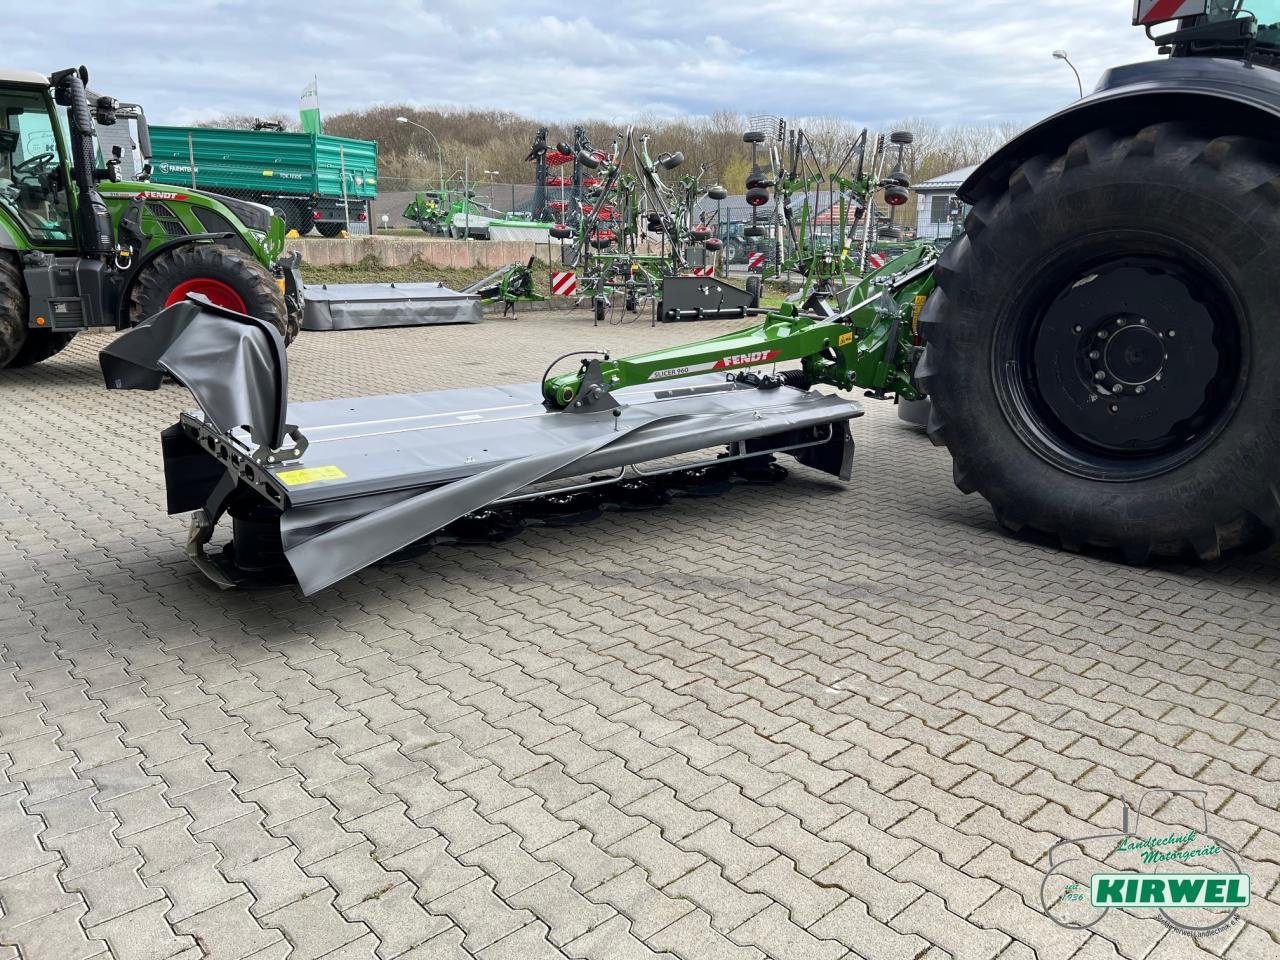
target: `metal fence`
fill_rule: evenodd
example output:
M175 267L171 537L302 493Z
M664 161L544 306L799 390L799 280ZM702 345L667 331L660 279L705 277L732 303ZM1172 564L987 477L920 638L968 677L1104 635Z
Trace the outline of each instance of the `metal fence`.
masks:
M514 213L517 219L528 217L531 212L535 187L531 184L496 182L486 179L465 181L461 175L455 175L445 180L443 193L449 203L460 202L466 194L470 194L474 213L478 217L506 218ZM374 222L375 230L413 228L421 228L422 224L414 215L413 205L418 196L437 198L442 192L440 179L380 177Z

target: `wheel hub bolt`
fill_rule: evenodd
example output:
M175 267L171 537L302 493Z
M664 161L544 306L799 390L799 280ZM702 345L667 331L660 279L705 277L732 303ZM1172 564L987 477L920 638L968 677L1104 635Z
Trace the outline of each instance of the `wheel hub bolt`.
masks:
M1100 330L1097 334L1098 339L1106 340L1108 336L1108 332L1105 330Z
M1123 385L1118 383L1113 385L1112 390L1113 393L1118 395L1123 393Z
M1171 329L1167 331L1168 338L1172 338L1176 337L1176 330Z
M1079 324L1075 324L1072 331L1076 334L1081 334L1083 327Z
M1099 351L1093 350L1088 355L1090 360L1096 360L1100 359L1101 355Z
M1147 389L1145 385L1138 385L1135 389L1135 393L1138 395L1144 395Z
M1097 371L1094 375L1094 380L1097 382L1102 382L1106 377L1105 371Z
M1119 406L1113 403L1109 405L1108 409L1111 414L1115 414L1119 412Z

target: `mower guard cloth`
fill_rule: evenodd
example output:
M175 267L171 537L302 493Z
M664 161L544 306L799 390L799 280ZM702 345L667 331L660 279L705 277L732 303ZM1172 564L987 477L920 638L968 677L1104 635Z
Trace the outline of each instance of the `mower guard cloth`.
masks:
M680 418L644 415L627 425L619 424L616 432L611 425L598 436L532 457L515 460L348 520L327 531L305 538L325 510L288 511L281 519L281 535L286 557L305 595L312 594L436 532L448 524L557 473L568 470L585 457L622 440L635 431Z
M100 365L108 389L158 389L167 370L192 393L207 418L222 434L244 427L256 445L273 451L281 446L286 432L287 392L287 371L284 340L271 323L215 305L197 294L148 318L100 351Z
M574 414L547 411L539 402L539 384L441 391L415 395L308 403L291 408L290 415L311 438L307 461L332 468L335 478L279 490L289 501L279 521L284 554L305 592L310 593L425 538L458 519L544 481L558 481L650 463L723 444L740 443L753 450L778 445L810 465L847 480L853 449L847 421L863 413L859 405L841 398L783 388L766 392L707 376L697 387L674 390L635 388L619 391L620 413Z
M302 329L308 331L330 331L481 322L483 318L482 306L479 294L454 291L439 282L416 283L325 284L303 287L304 304Z

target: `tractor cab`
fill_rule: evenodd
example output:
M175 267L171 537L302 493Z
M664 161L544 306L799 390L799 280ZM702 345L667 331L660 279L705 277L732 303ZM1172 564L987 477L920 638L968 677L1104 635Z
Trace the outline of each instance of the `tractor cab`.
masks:
M73 239L71 206L65 186L64 150L57 121L42 89L31 89L13 82L21 77L0 74L0 208L24 232L44 242L70 243Z
M1161 52L1177 57L1198 56L1239 59L1274 67L1280 54L1280 0L1230 0L1135 0L1133 24L1145 27L1149 37L1159 45Z

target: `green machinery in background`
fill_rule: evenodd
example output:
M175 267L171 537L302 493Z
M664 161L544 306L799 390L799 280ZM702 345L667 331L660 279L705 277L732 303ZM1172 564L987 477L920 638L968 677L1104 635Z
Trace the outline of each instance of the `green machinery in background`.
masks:
M282 257L284 226L269 208L242 200L148 182L149 132L141 109L133 105L122 112L116 99L87 94L87 70L62 70L49 77L26 71L0 70L0 281L0 368L22 366L43 360L63 349L76 333L93 326L129 326L194 293L237 311L252 313L276 325L287 341L299 330L301 307L295 260ZM120 147L99 152L94 127L109 127L128 118L138 123L138 145L143 158L136 180L123 179ZM65 126L57 114L59 106L67 111Z
M466 224L468 218L474 218L474 224L470 231L473 238L488 237L487 224L494 218L504 216L501 212L476 200L473 191L468 191L466 196L459 190L446 189L445 191L421 191L416 193L413 200L403 209L402 218L416 224L425 233L462 239L468 231ZM462 218L462 226L457 222Z
M911 248L900 243L892 212L909 201L909 180L903 169L903 149L914 141L912 133L899 131L871 138L866 128L829 163L821 163L805 130L789 128L784 120L772 117L756 118L743 138L753 151L745 198L752 210L752 222L742 231L745 237L767 245L773 255L765 277L796 273L802 276L801 303L815 295L826 296ZM889 214L883 227L878 209L880 197ZM759 214L768 208L767 220ZM892 159L892 170L885 169Z
M304 235L314 227L324 237L335 237L351 223L369 223L369 202L378 196L378 151L377 142L319 134L285 132L273 124L261 124L254 130L161 126L151 127L153 181L233 195L269 206L285 221L287 228Z
M724 199L726 192L722 185L701 186L702 172L680 176L672 185L663 180L661 174L675 170L685 161L681 152L664 152L653 158L650 151L650 138L629 128L615 139L609 152L593 150L579 127L575 145L560 144L559 152L574 154L575 184L582 180L577 168L596 172L599 183L584 190L586 198L561 213L564 221L551 227L551 237L564 242L561 260L579 272L579 287L591 300L596 324L608 320L617 302L624 314L638 314L644 303L654 303L657 320L695 319L688 314L745 306L751 295L720 281L712 291L695 290L683 281L692 275L709 276L723 243L711 214L695 212L699 198Z

